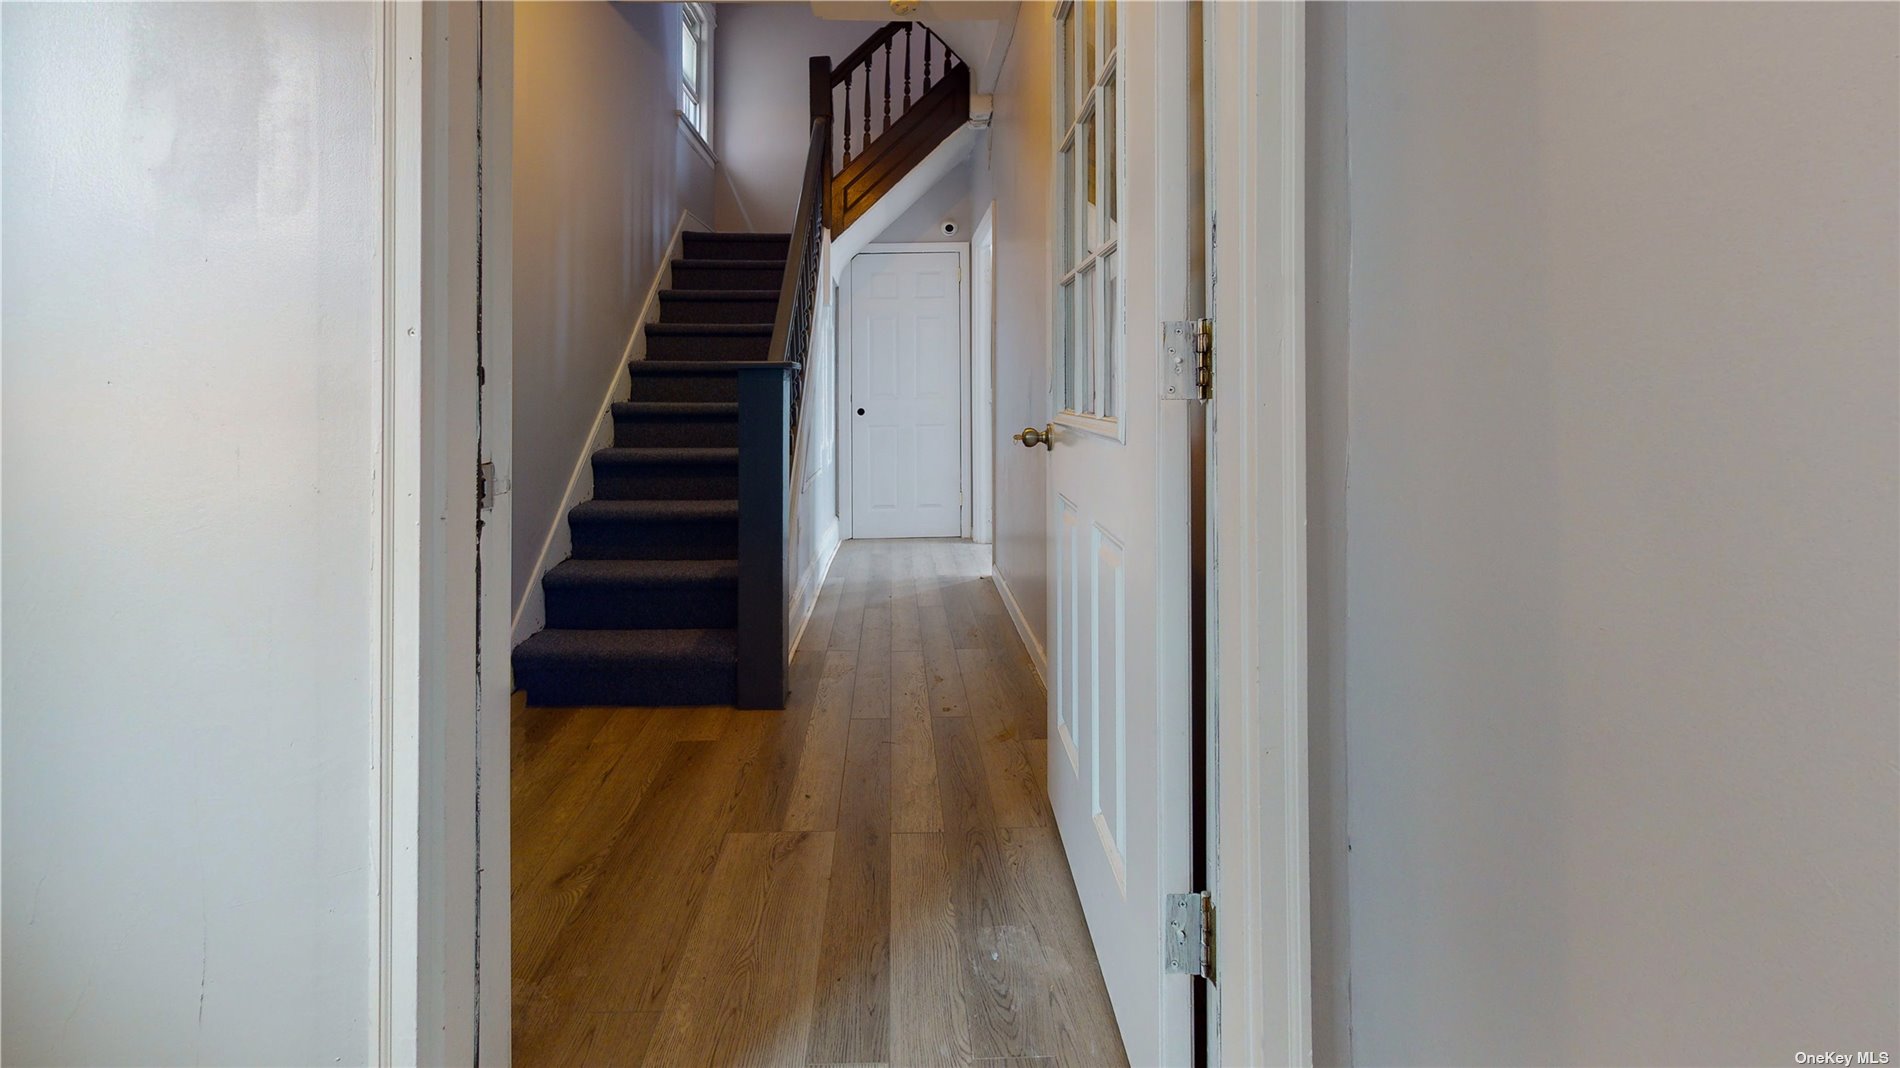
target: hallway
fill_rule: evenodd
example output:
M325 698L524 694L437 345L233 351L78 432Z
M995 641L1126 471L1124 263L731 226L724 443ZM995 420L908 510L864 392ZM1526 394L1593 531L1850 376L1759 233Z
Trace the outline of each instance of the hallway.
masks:
M792 662L792 695L786 710L526 708L517 694L512 739L514 1050L517 1064L1118 1064L1126 1060L1045 794L1045 693L990 580L987 547L954 541L845 542Z

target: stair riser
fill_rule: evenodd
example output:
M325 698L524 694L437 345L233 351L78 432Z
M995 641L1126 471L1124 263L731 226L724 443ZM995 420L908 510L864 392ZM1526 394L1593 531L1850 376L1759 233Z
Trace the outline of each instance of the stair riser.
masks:
M737 523L730 520L681 520L572 524L573 556L579 559L649 559L694 560L731 559L737 556Z
M688 232L683 235L685 259L783 259L789 256L789 238L767 240L751 239L738 240Z
M548 671L537 669L517 669L516 682L525 690L527 703L536 707L611 706L651 707L732 704L736 695L736 675L729 664L715 672L681 672L672 664L661 670L637 661L629 664Z
M738 428L735 420L643 419L615 419L614 443L615 447L736 447L738 443Z
M632 376L630 399L634 401L669 402L737 402L737 374L667 375L642 374Z
M737 590L729 584L666 588L550 588L546 590L547 627L567 629L729 629L737 627Z
M661 300L661 322L671 324L752 324L771 323L775 321L777 300L739 300L717 301L668 299L663 296Z
M738 496L738 484L736 466L698 468L668 472L595 471L593 499L602 500L733 500Z
M672 287L682 289L734 290L739 289L778 289L783 280L783 268L739 268L690 266L676 263L673 270Z
M659 361L693 361L700 360L721 361L764 360L770 346L770 337L765 335L749 336L726 336L720 335L692 336L650 335L647 339L647 359Z

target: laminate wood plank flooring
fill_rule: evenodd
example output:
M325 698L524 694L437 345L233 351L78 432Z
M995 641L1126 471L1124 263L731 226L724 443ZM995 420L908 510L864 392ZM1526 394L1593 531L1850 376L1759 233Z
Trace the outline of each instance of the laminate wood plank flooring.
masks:
M513 814L514 1061L519 1065L1115 1065L1127 1062L1046 796L1045 695L989 576L987 547L956 541L846 542L836 558L793 661L787 710L515 708L511 751Z

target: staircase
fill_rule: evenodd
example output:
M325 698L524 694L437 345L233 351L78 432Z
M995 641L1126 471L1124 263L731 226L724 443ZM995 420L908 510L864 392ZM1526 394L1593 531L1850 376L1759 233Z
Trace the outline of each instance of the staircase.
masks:
M791 241L789 234L686 233L683 257L672 262L672 288L660 292L661 321L646 325L647 357L630 363L631 399L613 405L613 443L593 454L594 497L569 512L573 555L543 576L547 626L514 649L515 679L533 705L725 705L738 701L740 598L740 385L742 374L774 368L768 360Z
M613 443L591 456L595 496L567 514L573 554L542 577L547 626L513 650L514 681L535 706L785 706L788 619L787 552L803 373L814 326L827 224L840 233L865 214L968 118L970 74L961 58L925 26L899 21L881 27L835 68L827 56L810 59L811 131L794 230L791 234L687 233L668 288L659 293L660 321L645 325L646 357L629 363L630 399L613 405ZM880 81L881 118L873 133L873 84Z

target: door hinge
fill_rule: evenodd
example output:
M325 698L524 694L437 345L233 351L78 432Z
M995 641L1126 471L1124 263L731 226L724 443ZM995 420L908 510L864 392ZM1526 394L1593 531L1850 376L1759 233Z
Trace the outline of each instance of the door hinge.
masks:
M487 511L493 508L497 491L495 466L492 461L478 464L478 511Z
M1163 325L1163 363L1161 377L1162 397L1170 399L1210 399L1212 395L1214 362L1213 320L1205 319L1165 321Z
M1205 892L1167 895L1166 972L1170 974L1186 974L1213 979L1213 925L1211 897Z

